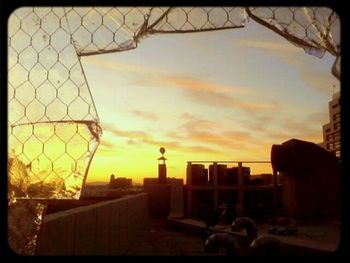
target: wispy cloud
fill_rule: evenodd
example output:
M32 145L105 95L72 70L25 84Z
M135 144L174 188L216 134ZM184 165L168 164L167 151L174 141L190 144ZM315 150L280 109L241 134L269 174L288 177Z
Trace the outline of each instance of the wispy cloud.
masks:
M237 97L233 97L225 94L214 91L190 90L188 90L188 95L194 102L210 106L217 107L225 108L238 109L246 112L250 114L256 114L258 110L261 111L268 111L275 110L279 107L277 103L267 103L249 102Z
M105 138L102 138L100 142L99 146L97 150L98 155L109 156L115 155L116 154L116 150L118 149L118 152L120 149L120 147L117 148L115 145L114 143L109 140Z
M186 135L192 139L198 140L215 144L221 148L225 148L231 150L238 150L238 149L242 150L247 149L245 150L253 149L260 145L262 141L253 136L248 132L236 131L232 130L230 131L226 131L218 133L210 132L205 133L199 132L190 132Z
M185 152L199 152L214 153L218 151L213 148L202 145L195 144L187 142L183 142L178 140L160 140L156 139L152 136L144 131L132 130L122 130L118 129L113 125L105 122L102 126L105 130L115 135L125 139L127 144L131 145L135 145L139 144L157 146L157 147L162 146L170 149L174 151ZM113 145L106 143L103 148L113 147Z
M308 115L302 120L297 120L290 117L286 117L285 120L279 123L278 127L271 127L266 129L260 130L260 134L262 134L265 139L271 142L278 143L294 138L313 142L317 143L322 141L322 122L320 122L321 117L317 113L313 113ZM313 116L317 116L319 119L315 118L314 120Z
M182 120L183 123L177 128L180 129L187 129L206 130L210 130L214 128L219 129L223 126L222 124L216 121L204 119L203 117L193 114L186 113L182 113L177 117Z
M287 118L283 124L283 128L284 127L289 131L292 133L299 134L313 134L316 132L320 134L321 134L322 127L321 125L317 125L315 128L315 124L310 122L307 120L296 120L289 118Z
M235 45L248 47L259 48L272 51L279 52L296 55L297 54L301 52L295 48L292 44L286 42L286 43L275 42L267 41L259 41L244 39L237 41L234 42Z
M127 131L116 128L113 124L107 123L102 123L101 125L104 131L106 131L116 136L123 137L131 139L145 139L149 138L149 136L146 132L137 130L129 130Z
M133 83L138 85L158 87L170 89L179 89L183 91L185 96L193 103L197 103L208 106L215 107L235 109L241 110L251 114L257 114L257 111L267 111L276 110L279 106L277 102L255 102L250 100L253 98L248 95L253 93L253 88L245 87L229 86L205 81L205 77L181 75L182 76L167 74L164 75L160 74L156 74L141 75L137 76L133 79Z
M219 151L231 151L235 149L250 149L254 148L262 142L249 133L250 132L239 131L232 129L227 130L227 127L219 121L209 121L202 118L198 116L186 113L181 115L183 123L177 127L176 131L171 131L167 133L167 136L176 140L186 142L200 143L202 145L210 145Z
M135 110L133 110L132 113L137 116L141 118L153 121L158 120L158 116L155 114L150 112Z
M215 83L212 83L198 79L188 76L184 76L172 75L174 76L165 77L161 80L165 84L172 85L178 88L187 89L185 90L205 91L219 93L251 93L251 90L247 88L243 87L239 87L223 85Z
M219 152L215 149L207 146L201 145L196 145L187 141L184 144L178 141L168 140L158 140L151 138L153 139L150 139L142 140L142 142L150 145L157 146L157 147L162 146L166 148L167 149L174 151L192 153L198 152L203 153L217 153Z
M92 65L97 66L106 70L110 70L115 72L132 73L153 72L154 69L153 69L149 67L145 67L138 65L130 63L120 63L116 61L109 61L105 59L101 59L100 57L88 56L90 57L83 57L83 63L89 64Z
M315 70L312 66L308 65L300 65L299 68L299 73L302 80L308 85L316 90L320 91L328 95L329 95L333 85L339 85L339 81L337 79L333 78L330 77L331 74L329 70L329 72L325 72L317 70Z
M99 59L89 59L87 62L109 70L120 71L127 74L129 83L133 85L158 87L165 88L181 89L193 102L215 107L222 107L227 108L240 109L247 112L252 113L258 110L267 111L276 109L278 103L271 103L253 102L242 99L240 95L248 95L253 92L253 88L249 87L243 87L231 85L224 85L206 80L206 76L182 75L174 74L170 73L163 69L144 67L137 65L120 63L108 61L103 61ZM148 114L143 114L143 117L151 119L153 117ZM140 112L133 112L141 116Z
M248 87L244 87L230 86L213 83L194 78L190 76L174 76L163 78L164 83L182 89L186 91L188 96L196 102L217 107L221 107L238 108L242 110L250 112L258 110L272 110L276 108L277 104L275 103L256 103L247 101L243 101L238 95L235 96L235 94L240 94L248 95L252 93L252 89Z
M254 137L260 139L261 143L265 142L272 143L279 143L292 138L296 138L317 143L322 140L322 125L327 122L327 115L323 112L310 112L312 113L306 114L302 117L297 119L285 113L280 113L280 115L272 117L271 115L272 121L264 121L258 118L239 118L229 117L228 121L236 123L240 127L246 130L254 132Z
M262 49L272 55L277 56L281 59L287 64L294 66L297 70L299 74L301 79L309 86L317 90L328 94L333 84L337 84L338 80L334 78L330 78L330 69L326 70L321 70L315 66L315 63L309 63L305 56L311 56L304 52L301 48L297 48L292 44L287 42L281 43L263 41L241 40L233 44L244 47L248 47ZM318 58L314 57L314 60L318 60Z
M135 140L129 139L128 141L127 139L127 144L130 145L137 145L138 144Z
M305 120L309 122L309 123L313 123L317 125L324 124L329 121L328 111L324 111L326 112L313 112L307 115L306 114Z
M101 147L105 148L109 148L114 147L114 144L111 142L105 139L104 139L102 140L101 141L99 146L101 149Z

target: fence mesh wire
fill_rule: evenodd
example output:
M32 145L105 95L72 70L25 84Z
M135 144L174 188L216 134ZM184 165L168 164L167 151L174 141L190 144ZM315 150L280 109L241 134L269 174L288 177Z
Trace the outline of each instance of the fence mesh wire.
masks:
M337 14L329 8L275 7L105 7L24 7L16 10L10 15L8 22L8 132L9 139L8 150L8 184L9 208L14 207L15 199L79 198L94 153L98 145L101 132L98 116L80 60L80 56L128 50L136 48L141 39L155 33L183 33L244 27L249 17L279 34L294 44L305 49L308 53L322 57L326 50L337 58L331 71L336 77L340 77L340 23ZM33 236L33 232L25 229L11 215L9 224L15 224L9 230L9 234L21 231L26 235ZM38 217L37 206L28 205L26 209L33 209L32 220ZM12 247L19 253L34 253L17 248L24 245L15 245L12 241ZM27 238L33 243L34 238ZM19 211L16 216L22 216Z

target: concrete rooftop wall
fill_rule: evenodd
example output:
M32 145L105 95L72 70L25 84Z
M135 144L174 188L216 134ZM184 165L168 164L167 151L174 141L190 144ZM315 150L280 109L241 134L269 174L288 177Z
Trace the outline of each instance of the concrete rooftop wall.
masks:
M129 196L114 200L101 202L91 205L72 209L48 215L44 217L40 235L38 240L37 255L123 255L133 241L137 234L145 230L148 224L147 198L147 194L143 193L135 195Z

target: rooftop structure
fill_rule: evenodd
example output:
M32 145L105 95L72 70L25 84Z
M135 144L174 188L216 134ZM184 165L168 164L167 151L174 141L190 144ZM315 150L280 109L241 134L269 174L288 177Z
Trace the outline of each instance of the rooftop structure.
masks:
M132 186L132 179L128 179L124 177L117 177L116 179L113 173L110 178L109 188L116 189L124 189L131 188Z
M250 176L250 168L242 165L249 163L258 163L267 164L271 161L188 161L187 167L186 184L186 197L185 201L186 207L186 217L197 218L208 213L208 211L218 211L224 206L232 207L238 215L244 215L251 212L255 213L259 205L263 205L268 211L276 210L278 206L278 189L280 186L278 183L277 173L261 175L258 179L256 176ZM237 164L237 167L227 168L227 164ZM205 167L205 163L210 163L207 170Z

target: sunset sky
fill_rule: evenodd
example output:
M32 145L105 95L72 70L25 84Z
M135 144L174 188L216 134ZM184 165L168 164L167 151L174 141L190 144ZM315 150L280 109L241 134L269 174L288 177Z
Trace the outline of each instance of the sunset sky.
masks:
M270 160L271 144L279 144L292 138L311 141L317 143L322 142L322 125L329 121L328 112L328 103L334 91L339 90L339 81L329 72L335 58L327 53L322 59L307 54L300 48L294 46L277 34L250 20L244 28L238 29L186 34L164 34L152 35L142 40L137 48L130 51L84 57L81 60L96 106L103 130L100 145L91 164L87 182L108 181L111 174L122 177L132 178L133 182L140 183L144 177L156 177L160 146L166 148L167 168L168 177L186 178L186 162L190 160ZM252 167L252 173L271 172L270 165Z

